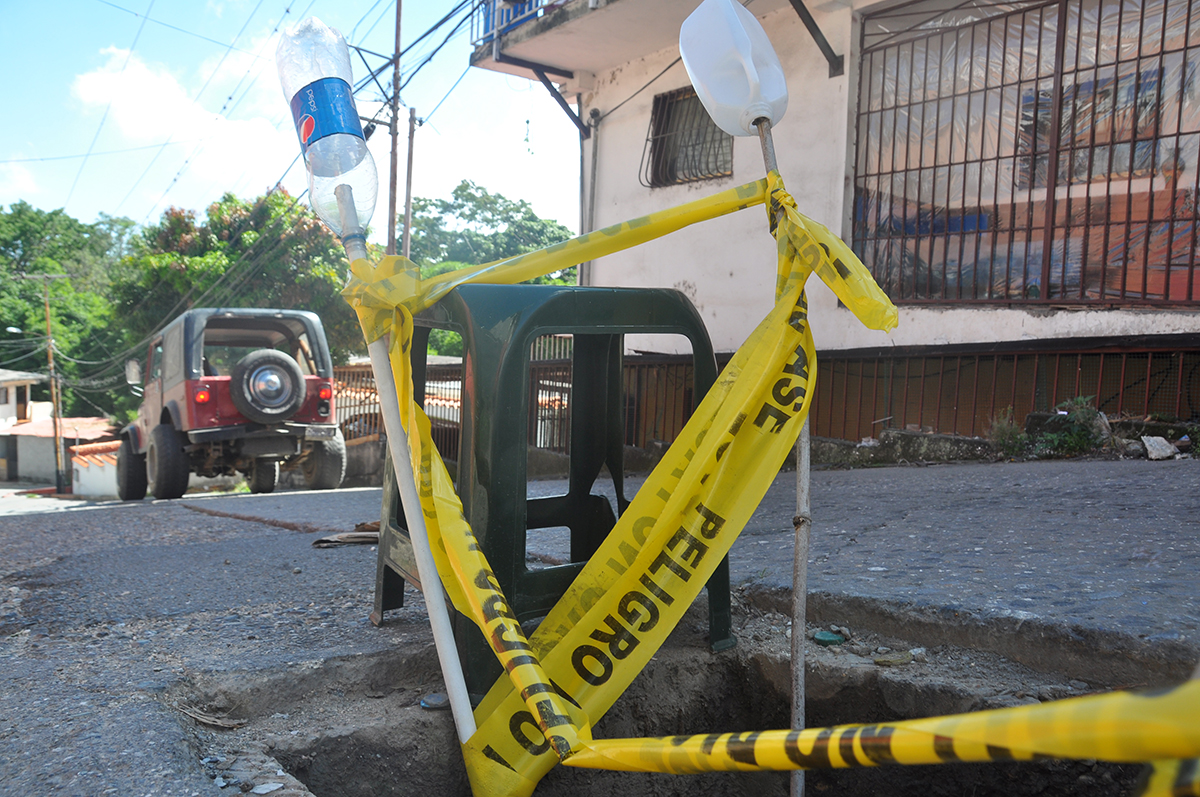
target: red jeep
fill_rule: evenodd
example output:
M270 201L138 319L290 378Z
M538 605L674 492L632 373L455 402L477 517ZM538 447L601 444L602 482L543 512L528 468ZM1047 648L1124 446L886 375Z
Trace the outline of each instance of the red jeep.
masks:
M332 363L321 321L312 312L288 310L205 308L188 310L151 340L143 379L141 363L133 359L126 364L126 379L143 390L137 420L124 429L118 455L118 493L121 500L142 500L148 490L158 499L178 498L187 490L190 473L208 477L244 473L252 493L273 492L281 469L300 468L310 489L337 488L345 475L346 445L334 417Z

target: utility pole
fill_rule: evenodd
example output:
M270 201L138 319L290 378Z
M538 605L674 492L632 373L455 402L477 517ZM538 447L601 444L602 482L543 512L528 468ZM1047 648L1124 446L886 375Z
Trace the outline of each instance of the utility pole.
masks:
M416 115L415 108L409 107L409 123L406 182L405 214L404 219L405 227L402 242L402 253L405 258L410 257L412 208L412 180L414 149L414 137L416 125Z
M400 81L401 22L402 10L402 0L397 0L396 5L394 60L392 88L390 133L391 134L390 171L388 214L388 240L386 254L396 255L396 213L398 170L398 116ZM411 173L411 155L409 168Z
M57 495L66 493L64 483L64 467L62 447L60 393L54 359L54 342L52 334L49 298L49 280L69 278L69 274L40 275L20 275L26 279L42 279L43 288L47 338L47 350L52 406L54 450L55 454L55 482Z

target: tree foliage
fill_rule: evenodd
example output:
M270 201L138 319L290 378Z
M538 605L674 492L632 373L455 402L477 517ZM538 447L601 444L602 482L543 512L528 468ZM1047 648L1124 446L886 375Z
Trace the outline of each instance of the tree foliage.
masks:
M414 198L410 255L414 263L421 266L422 276L427 278L469 266L483 264L537 250L573 237L569 229L555 221L539 218L525 200L511 200L464 180L454 190L450 199ZM429 349L436 354L462 356L460 336L444 330L432 330ZM536 284L576 284L576 269L574 267L529 281Z
M538 217L525 200L511 200L464 180L454 190L450 199L414 198L411 248L411 260L421 266L423 276L431 276L468 265L482 264L537 250L573 237L569 229L555 221ZM534 281L558 284L574 284L574 268Z
M249 202L228 194L208 207L203 217L190 210L171 208L154 224L140 229L130 220L102 215L94 224L84 224L60 211L40 211L21 201L0 212L0 331L12 326L21 332L0 332L0 368L47 373L44 286L48 288L56 365L64 386L63 410L66 415L108 415L125 420L136 410L137 400L124 384L123 361L144 356L149 337L191 306L267 307L310 310L321 316L336 362L365 349L357 319L339 293L349 273L341 245L308 208L280 191ZM49 399L48 383L41 383L30 396L37 401ZM68 279L40 280L20 277L65 274Z
M56 371L64 378L63 411L75 415L97 415L107 411L107 402L95 401L97 392L104 393L107 385L81 379L93 362L103 360L121 348L124 334L106 297L114 264L123 250L133 222L106 216L94 224L85 224L67 215L63 210L42 211L20 200L6 210L0 206L0 368L46 374L47 370L46 297L56 350ZM31 400L50 400L49 381L32 386Z
M45 296L48 291L56 367L63 384L63 412L68 415L108 415L127 420L139 401L124 384L123 361L144 356L150 337L184 311L193 306L268 307L311 310L322 318L335 362L365 350L356 316L339 294L349 272L341 245L306 206L279 190L251 201L227 194L203 212L170 207L156 223L140 228L128 219L103 215L90 225L57 210L43 212L22 201L0 210L0 368L47 373ZM416 199L411 252L427 277L466 265L481 264L531 251L568 239L571 231L556 222L539 218L527 202L510 200L464 180L447 200ZM575 283L573 268L535 282ZM48 382L34 387L31 399L48 400Z
M311 310L321 317L336 362L365 349L356 316L339 294L348 276L348 266L339 241L309 209L280 190L249 203L228 193L209 207L203 221L192 211L170 207L157 224L143 229L132 243L132 253L124 262L121 276L114 284L113 299L128 324L131 339L140 341L192 306L264 307Z

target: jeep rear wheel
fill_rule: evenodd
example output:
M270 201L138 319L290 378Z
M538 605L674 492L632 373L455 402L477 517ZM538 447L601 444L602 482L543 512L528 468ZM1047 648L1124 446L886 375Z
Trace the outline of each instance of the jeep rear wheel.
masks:
M333 438L326 440L315 440L310 450L300 466L307 486L313 490L338 488L343 481L346 467L346 450L345 441L341 431L337 430Z
M118 450L117 459L117 481L118 497L123 501L135 501L142 500L146 495L148 485L146 463L146 456L135 453L130 441L128 438L122 440Z
M187 458L183 449L184 438L171 424L159 424L151 432L146 458L146 473L148 489L157 499L173 499L181 497L186 491L189 479L189 471Z
M273 459L255 458L246 477L251 494L269 493L273 492L277 484L279 472L279 461Z
M264 424L276 424L288 419L300 409L306 396L306 388L302 371L294 359L285 353L270 349L265 349L252 352L240 360L231 371L230 397L238 411L249 420Z

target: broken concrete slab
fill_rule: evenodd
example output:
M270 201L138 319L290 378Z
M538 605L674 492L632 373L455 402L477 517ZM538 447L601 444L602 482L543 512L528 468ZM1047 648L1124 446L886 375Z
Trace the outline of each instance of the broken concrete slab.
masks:
M1147 453L1147 457L1151 460L1163 460L1173 458L1178 452L1175 446L1169 441L1164 438L1156 436L1142 436L1141 441L1145 448Z

